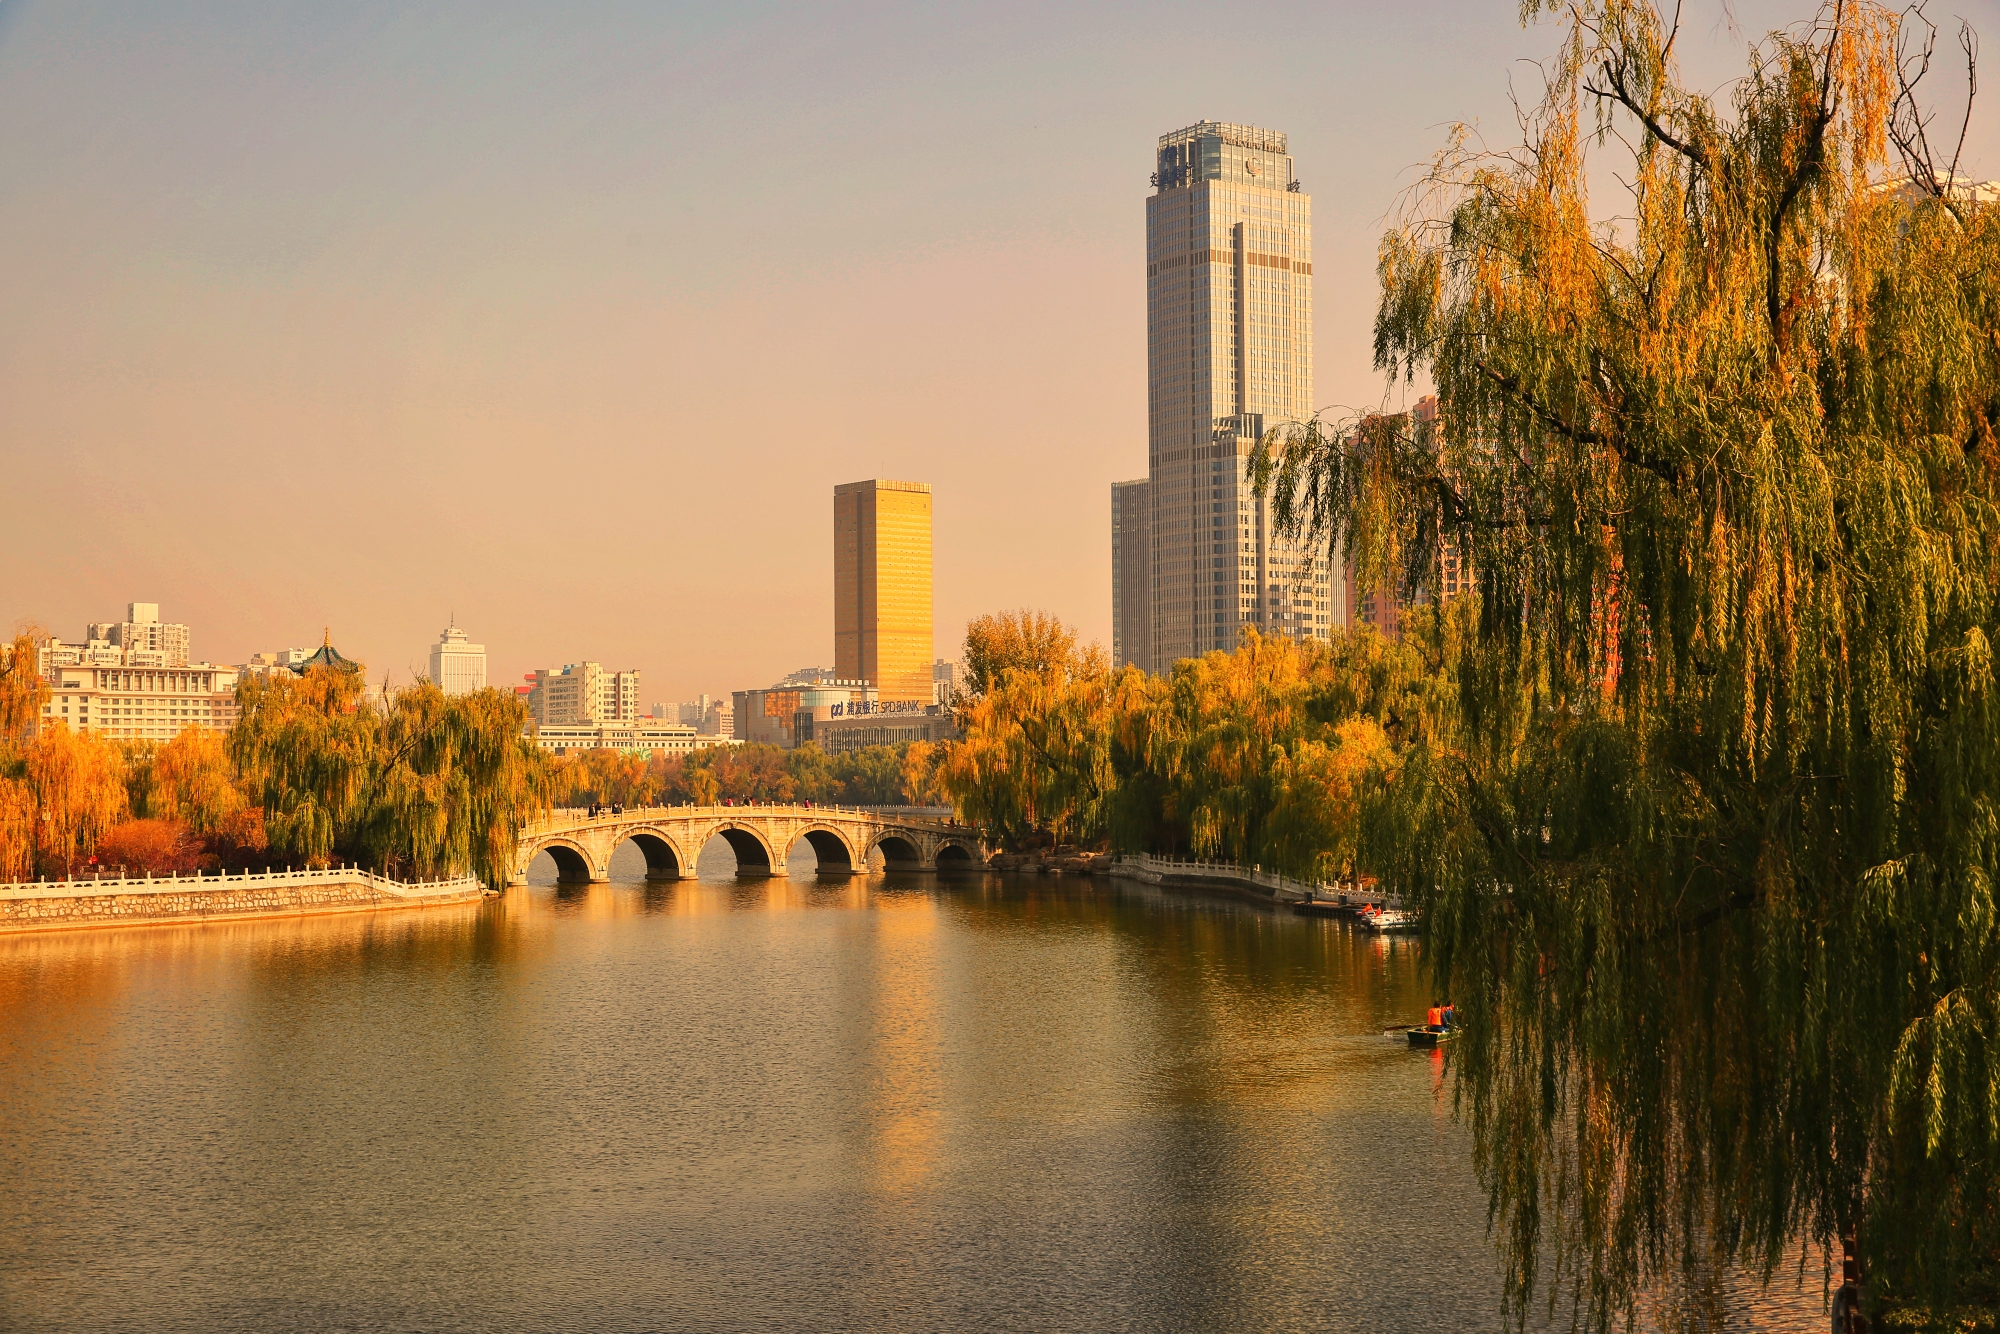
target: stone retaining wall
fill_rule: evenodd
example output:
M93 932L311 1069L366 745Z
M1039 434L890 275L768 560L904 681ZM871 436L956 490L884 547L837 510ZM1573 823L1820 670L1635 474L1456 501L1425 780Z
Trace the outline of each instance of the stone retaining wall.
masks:
M293 916L478 902L488 893L472 878L407 885L356 871L307 871L236 876L141 880L48 882L0 886L0 932L225 920L272 916Z

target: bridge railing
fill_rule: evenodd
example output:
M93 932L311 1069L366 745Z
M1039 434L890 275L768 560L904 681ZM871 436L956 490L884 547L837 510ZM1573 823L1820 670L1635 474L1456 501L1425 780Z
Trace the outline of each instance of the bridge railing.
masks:
M1384 895L1350 886L1309 882L1232 863L1209 860L1192 860L1136 854L1121 854L1117 862L1156 875L1245 882L1271 890L1275 898L1286 901L1337 900L1344 898L1349 902L1382 904L1387 901Z
M691 804L665 806L625 807L616 814L605 808L593 817L587 808L554 808L546 818L524 825L523 836L609 823L623 823L650 819L735 818L749 815L812 818L861 817L888 824L911 825L971 835L971 827L954 823L948 817L894 814L870 807L797 802L699 806Z
M483 888L481 880L470 876L401 882L357 868L302 868L248 872L176 873L136 876L121 874L22 882L0 883L0 899L56 898L100 894L174 893L259 885L360 884L400 898L422 898Z

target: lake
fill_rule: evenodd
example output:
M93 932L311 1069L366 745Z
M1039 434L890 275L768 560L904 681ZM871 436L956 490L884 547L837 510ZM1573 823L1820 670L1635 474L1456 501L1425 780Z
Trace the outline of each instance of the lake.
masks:
M414 912L0 938L0 1330L618 1331L1499 1329L1498 1278L1464 1131L1453 1122L1440 1057L1382 1035L1430 1003L1416 945L1243 903L1111 881L991 875L817 877L807 856L789 879L740 881L718 840L692 880L650 885L628 844L607 886L556 886L545 858L525 886L482 906ZM1764 1311L1751 1304L1732 1328L1823 1329L1816 1275L1808 1298Z

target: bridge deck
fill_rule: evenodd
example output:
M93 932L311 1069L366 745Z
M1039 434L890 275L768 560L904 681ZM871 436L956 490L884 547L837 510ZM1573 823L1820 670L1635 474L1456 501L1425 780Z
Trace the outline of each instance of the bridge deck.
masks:
M607 880L610 856L626 840L637 842L647 858L649 879L693 876L695 859L710 839L721 835L735 851L741 871L784 876L789 852L801 839L811 842L822 871L861 871L878 851L890 866L935 870L940 855L982 862L987 853L977 831L946 817L896 814L865 808L796 803L735 805L634 807L617 810L560 809L522 829L517 846L515 881L524 880L528 863L546 849L566 880Z

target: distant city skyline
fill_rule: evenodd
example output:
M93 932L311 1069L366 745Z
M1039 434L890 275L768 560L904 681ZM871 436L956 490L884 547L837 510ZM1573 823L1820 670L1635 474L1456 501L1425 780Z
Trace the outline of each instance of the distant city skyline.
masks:
M935 652L953 657L969 618L1005 608L1042 607L1110 648L1108 488L1141 472L1147 437L1144 229L1135 207L1159 133L1205 119L1284 127L1314 205L1314 406L1379 404L1386 390L1371 365L1377 239L1457 119L1499 149L1516 141L1510 90L1531 104L1559 32L1493 0L1390 7L1249 3L1201 33L1199 77L1161 77L1187 56L1186 21L1140 5L994 7L971 15L902 4L679 8L622 3L251 6L196 1L169 10L14 0L0 12L0 435L11 541L0 547L0 629L32 620L67 638L143 590L197 630L196 656L219 663L332 637L376 682L409 680L454 609L501 683L580 654L645 668L649 700L720 696L827 655L834 629L824 574L827 488L859 476L925 477L935 488ZM1715 87L1768 27L1810 17L1809 4L1693 0L1676 47L1696 84ZM2000 124L1988 89L1961 170L2000 177ZM2000 38L2000 0L1955 5L1991 44ZM85 535L88 557L50 559Z

